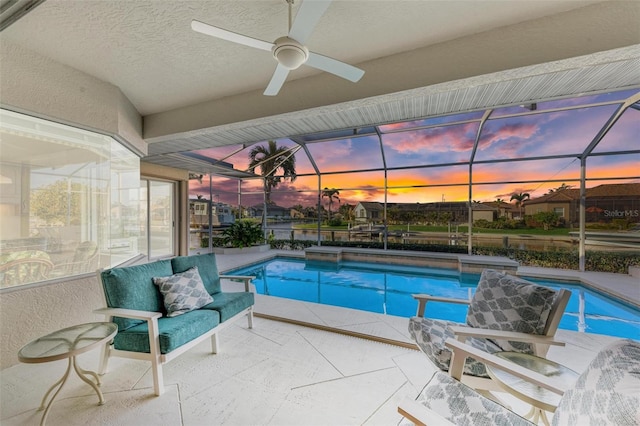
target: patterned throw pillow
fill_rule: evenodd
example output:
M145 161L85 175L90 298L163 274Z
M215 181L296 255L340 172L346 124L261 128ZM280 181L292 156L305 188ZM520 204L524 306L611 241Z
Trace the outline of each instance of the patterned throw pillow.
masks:
M158 286L163 297L165 309L167 310L167 317L174 317L204 306L214 301L213 298L207 293L197 267L194 267L184 272L167 277L154 277L153 282Z
M543 333L557 293L555 290L495 270L485 269L482 274L475 293L468 310L466 321L469 326L474 327L541 335ZM532 344L519 342L493 341L505 351L513 351L533 353Z

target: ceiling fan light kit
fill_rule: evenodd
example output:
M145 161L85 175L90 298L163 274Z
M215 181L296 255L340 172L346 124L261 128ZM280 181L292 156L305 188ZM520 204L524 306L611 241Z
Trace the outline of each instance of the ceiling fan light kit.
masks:
M274 43L267 42L217 27L195 20L191 24L193 30L214 37L262 50L270 50L278 65L263 95L273 96L277 95L285 81L290 70L295 70L305 63L309 66L335 75L353 82L358 81L365 74L363 70L329 57L310 52L304 44L319 20L331 3L331 0L318 0L301 2L295 21L291 24L293 0L285 0L289 8L289 31L288 36L279 37Z
M290 70L294 70L298 68L308 60L309 52L307 48L289 37L284 36L277 39L272 49L273 56L281 65Z

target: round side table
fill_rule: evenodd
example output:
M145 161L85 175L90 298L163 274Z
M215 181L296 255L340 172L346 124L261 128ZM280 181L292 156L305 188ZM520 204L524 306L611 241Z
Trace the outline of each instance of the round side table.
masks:
M76 362L76 356L96 348L112 340L117 332L117 325L109 322L96 322L92 323L82 324L59 330L30 342L20 349L18 356L19 360L24 363L42 363L65 359L69 359L67 368L63 376L49 388L42 400L39 410L46 409L39 425L44 425L52 403L68 379L72 367L80 378L94 389L99 399L99 405L104 405L104 396L98 387L101 383L98 375L94 372L80 369ZM46 402L49 396L56 387L58 388L47 404ZM87 376L92 376L96 382L91 381Z
M545 411L554 412L562 396L548 390L521 379L495 367L487 366L487 371L490 377L496 381L501 387L523 401L532 405L531 410L524 416L537 424L540 419L545 425L550 426ZM516 352L498 352L494 355L548 377L555 377L569 384L575 382L579 375L574 371L562 365L547 359L528 354Z

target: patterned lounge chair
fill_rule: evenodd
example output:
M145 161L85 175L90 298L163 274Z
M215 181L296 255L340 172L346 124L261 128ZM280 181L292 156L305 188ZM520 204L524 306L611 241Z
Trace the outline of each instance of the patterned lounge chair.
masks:
M471 300L445 298L426 295L413 295L419 302L417 315L409 320L409 332L419 347L440 370L447 371L451 360L451 352L445 345L445 341L450 338L456 338L486 352L493 353L500 351L517 351L544 357L550 345L565 345L553 338L571 293L565 289L555 290L494 270L487 269L482 272L475 294ZM427 301L433 301L469 304L465 324L424 317ZM483 364L470 357L465 364L463 382L474 388L484 390L500 390L489 377Z
M485 363L537 384L562 396L552 419L552 426L602 426L606 425L633 426L640 424L640 343L628 339L617 341L601 350L575 383L562 383L525 369L510 369L513 365L491 354L483 353L468 345L450 339L446 345L454 350L455 357L477 356ZM488 399L458 381L462 375L463 363L453 363L449 374L437 371L415 400L404 400L397 409L406 419L418 425L446 425L471 426L516 425L528 426L535 425L510 410Z

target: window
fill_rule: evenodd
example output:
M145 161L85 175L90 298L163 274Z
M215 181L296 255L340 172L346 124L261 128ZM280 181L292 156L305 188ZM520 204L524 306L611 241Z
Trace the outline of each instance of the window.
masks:
M137 255L137 241L139 233L139 158L111 137L5 110L0 110L0 137L2 146L0 156L0 287L7 287L92 272L101 267L111 267Z
M564 207L554 207L553 212L555 213L560 217L564 217L564 211L565 211Z

